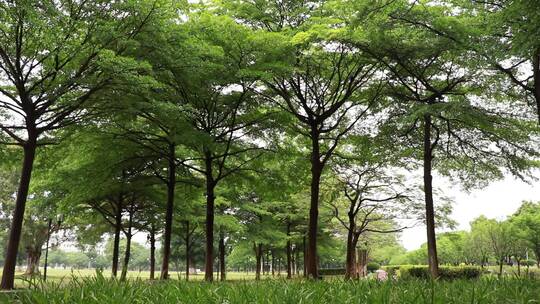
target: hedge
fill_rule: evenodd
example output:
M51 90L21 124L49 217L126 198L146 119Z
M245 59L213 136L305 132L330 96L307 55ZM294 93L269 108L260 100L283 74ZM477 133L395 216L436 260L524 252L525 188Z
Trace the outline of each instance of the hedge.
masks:
M440 279L474 279L479 278L481 274L481 270L479 267L471 266L439 266L439 273ZM428 266L401 266L399 269L400 277L405 278L417 278L426 279L430 278L430 272Z
M345 275L345 268L330 268L328 269L319 269L319 275L323 276L336 275Z

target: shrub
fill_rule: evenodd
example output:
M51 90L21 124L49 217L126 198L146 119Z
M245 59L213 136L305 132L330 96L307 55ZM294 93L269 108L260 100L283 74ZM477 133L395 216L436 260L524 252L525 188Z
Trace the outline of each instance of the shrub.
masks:
M388 265L380 267L387 272L389 277L393 277L397 273L401 266L402 265Z
M331 268L327 269L319 269L319 275L323 276L340 275L344 275L345 273L345 268Z
M529 260L525 260L521 261L520 265L521 264L523 266L535 266L537 262L535 261L537 260L530 259Z
M373 272L381 268L380 264L379 264L375 262L371 262L366 265L368 273L369 272Z
M458 267L454 266L440 266L439 271L440 279L475 279L480 277L481 273L481 269L477 267L469 266L462 266ZM430 272L428 266L403 266L399 268L400 272L400 276L404 278L417 278L426 279L430 278Z

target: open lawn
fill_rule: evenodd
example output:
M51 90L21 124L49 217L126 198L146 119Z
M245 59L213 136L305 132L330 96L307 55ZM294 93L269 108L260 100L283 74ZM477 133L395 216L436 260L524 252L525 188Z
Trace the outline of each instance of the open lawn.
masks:
M0 294L0 303L97 303L101 304L108 303L245 303L308 303L312 304L323 303L426 303L540 303L540 280L506 278L501 280L490 278L468 281L464 280L431 282L418 280L404 280L380 282L374 280L346 281L339 279L325 280L317 282L296 279L288 281L282 279L257 281L239 281L220 283L186 282L174 280L165 282L136 279L125 282L120 282L101 277L90 277L82 278L77 277L64 284L53 281L47 284L37 283L29 289L24 289L11 293Z

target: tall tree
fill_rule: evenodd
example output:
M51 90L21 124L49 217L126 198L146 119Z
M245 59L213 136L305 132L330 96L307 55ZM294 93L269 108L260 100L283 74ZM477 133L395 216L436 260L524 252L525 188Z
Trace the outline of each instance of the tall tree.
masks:
M37 147L50 142L51 132L81 120L87 113L94 93L107 87L119 73L124 73L122 61L118 57L123 51L123 42L130 39L142 31L157 11L154 5L138 1L136 6L127 1L111 3L88 1L79 2L67 1L2 1L0 5L1 26L0 47L0 78L3 85L0 89L0 107L11 116L1 122L0 129L13 140L8 143L23 147L24 154L21 175L0 288L5 289L13 289L15 266L25 207Z

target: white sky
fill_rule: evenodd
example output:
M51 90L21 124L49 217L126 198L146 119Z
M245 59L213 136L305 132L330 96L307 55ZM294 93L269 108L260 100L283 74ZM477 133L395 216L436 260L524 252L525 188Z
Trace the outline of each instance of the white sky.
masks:
M454 199L453 212L451 216L458 224L456 229L461 230L470 230L469 222L482 214L489 218L504 219L516 211L524 200L540 201L540 181L534 181L530 184L521 181L509 176L502 180L491 183L488 187L481 189L473 190L468 193L464 191L458 186L453 187L449 186L441 186L441 184L446 184L446 182L438 177L434 176L434 186L439 187L443 190L445 195ZM408 229L402 233L401 238L402 242L406 249L411 250L419 248L422 244L426 242L426 233L425 226L421 225Z

